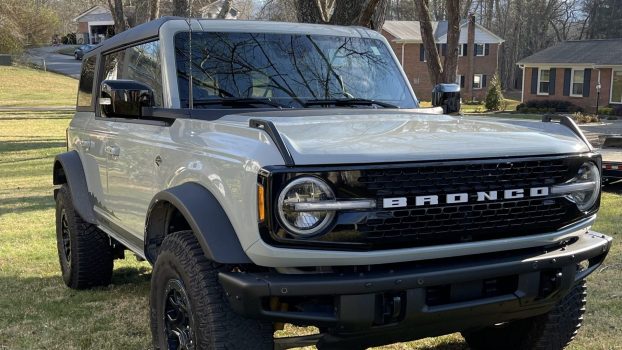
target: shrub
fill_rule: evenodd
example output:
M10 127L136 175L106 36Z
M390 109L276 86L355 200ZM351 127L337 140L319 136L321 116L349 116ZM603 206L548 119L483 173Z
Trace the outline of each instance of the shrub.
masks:
M525 106L521 106L523 107L517 108L517 111L520 113L528 113L528 108Z
M527 109L527 113L538 113L538 109L534 107L528 107Z
M516 111L521 111L521 109L525 109L526 108L526 104L525 103L521 103L516 106Z
M68 33L66 36L67 40L67 44L74 45L77 43L76 36L76 34L74 33Z
M614 115L610 115L605 119L610 120L617 120L618 118L618 117Z
M622 105L617 105L613 108L612 115L618 116L622 116Z
M581 112L584 110L568 101L556 100L532 100L525 103L522 103L517 106L517 109L523 106L530 108L535 108L539 109L544 108L554 112L567 112L572 113L577 112Z
M600 121L598 117L598 116L590 114L584 114L580 112L577 112L573 114L572 118L578 123L589 123L598 122Z
M613 112L613 108L610 108L607 107L603 108L599 108L597 114L602 115L611 115Z
M502 93L501 88L500 82L497 73L492 78L490 82L490 86L487 92L485 99L485 105L486 109L492 111L496 111L500 110L504 98Z

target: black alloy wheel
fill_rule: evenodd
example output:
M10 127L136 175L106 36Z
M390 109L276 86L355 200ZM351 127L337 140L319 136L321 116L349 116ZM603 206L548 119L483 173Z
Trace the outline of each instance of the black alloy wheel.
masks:
M181 281L177 279L172 279L168 281L165 291L166 297L164 301L163 313L164 325L164 330L168 345L168 349L173 350L188 350L195 349L193 334L192 319L192 312L186 291Z

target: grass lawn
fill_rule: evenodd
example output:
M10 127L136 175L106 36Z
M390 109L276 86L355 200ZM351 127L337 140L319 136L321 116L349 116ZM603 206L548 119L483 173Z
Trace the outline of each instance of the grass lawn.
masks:
M16 66L0 66L0 107L26 107L49 106L75 106L78 80L58 74L34 69Z
M150 337L148 317L148 299L150 268L146 262L139 263L130 253L125 260L116 260L113 284L105 288L85 291L74 291L65 287L61 280L55 244L54 205L52 197L51 168L53 156L65 150L64 137L70 114L12 112L0 114L0 256L0 349L146 349L150 347ZM589 279L588 309L584 326L571 349L620 349L622 342L622 239L622 195L605 192L596 229L615 237L613 249L604 266ZM381 349L467 349L460 336L454 335L386 346ZM299 334L305 330L289 327L279 335ZM617 193L622 192L622 186L618 186Z

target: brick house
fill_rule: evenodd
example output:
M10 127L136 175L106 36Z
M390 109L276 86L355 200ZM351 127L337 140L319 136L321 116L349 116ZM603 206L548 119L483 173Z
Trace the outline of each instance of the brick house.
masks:
M471 99L482 100L485 96L488 84L493 75L497 72L498 64L499 49L504 40L479 24L472 17L472 21L462 20L460 30L458 66L458 75L455 83L460 83L463 100ZM386 21L381 32L386 37L402 65L409 80L419 99L430 100L433 86L429 76L420 29L420 23L416 21ZM447 51L447 21L432 22L436 44L442 60ZM469 47L469 23L473 23L473 33L472 37L473 47ZM468 52L473 52L472 68L469 65ZM469 67L473 74L471 78L468 77ZM468 89L471 84L473 89Z
M73 21L77 23L77 30L76 35L78 43L91 44L96 44L114 34L114 23L110 9L98 5L90 8L77 16Z
M599 39L597 40L583 40L562 42L522 59L517 63L523 72L523 80L522 101L526 102L534 100L561 100L568 101L590 112L595 112L598 98L598 106L617 105L622 104L622 39Z

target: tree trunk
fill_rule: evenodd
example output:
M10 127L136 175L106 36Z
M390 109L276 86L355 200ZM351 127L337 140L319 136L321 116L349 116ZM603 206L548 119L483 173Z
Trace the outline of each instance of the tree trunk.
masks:
M173 0L173 9L172 14L173 16L188 17L189 15L189 5L188 0Z
M328 24L349 26L350 25L358 25L377 30L381 29L384 23L386 10L390 0L363 0L359 1L349 0L296 0L296 6L297 18L299 22Z
M225 19L229 13L231 8L231 0L224 0L223 5L220 11L217 16L217 18L221 19Z
M159 11L160 13L160 0L150 0L150 14L149 19L152 20L159 18L160 16Z
M442 72L442 68L434 38L429 7L429 0L416 0L416 8L420 22L422 39L425 52L425 57L430 78L433 86L443 81Z
M125 19L123 8L123 0L114 0L114 5L112 0L108 0L108 4L113 18L115 30L115 34L118 34L126 30L128 27L127 23Z
M299 22L308 23L317 23L324 24L329 23L335 9L335 0L296 0L297 16Z
M448 83L452 83L456 81L458 62L458 53L460 30L460 0L447 0L446 9L448 23L447 34L447 48L443 68L443 82Z

